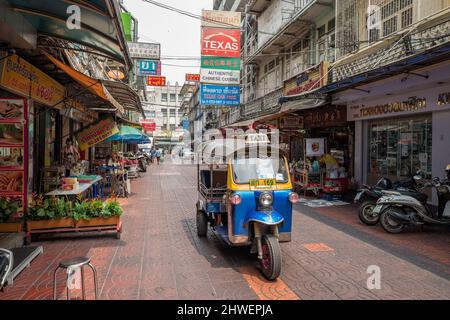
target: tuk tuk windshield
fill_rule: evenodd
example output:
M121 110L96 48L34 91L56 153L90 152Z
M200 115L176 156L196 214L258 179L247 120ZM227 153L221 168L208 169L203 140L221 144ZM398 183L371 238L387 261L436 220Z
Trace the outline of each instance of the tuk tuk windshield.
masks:
M267 157L269 158L250 158L236 159L232 160L232 169L234 182L237 184L248 184L250 180L269 179L274 179L280 183L284 183L288 182L288 171L283 157L273 158Z

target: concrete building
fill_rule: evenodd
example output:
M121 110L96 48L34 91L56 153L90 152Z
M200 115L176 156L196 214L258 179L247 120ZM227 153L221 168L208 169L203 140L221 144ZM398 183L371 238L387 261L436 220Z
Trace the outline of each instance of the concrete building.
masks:
M172 140L177 140L182 133L181 121L182 113L180 112L180 108L182 100L181 91L182 87L177 82L173 85L167 82L167 85L163 87L146 87L147 102L143 106L146 118L154 119L156 126L156 130L153 134L155 140L155 144L170 149L170 146L173 145Z

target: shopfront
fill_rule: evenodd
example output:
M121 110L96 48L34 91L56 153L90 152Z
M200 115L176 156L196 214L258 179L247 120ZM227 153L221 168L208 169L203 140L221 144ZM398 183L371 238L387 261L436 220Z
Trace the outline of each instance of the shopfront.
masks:
M419 70L415 75L402 75L368 85L367 89L370 93L348 91L337 94L333 99L340 101L347 101L347 120L355 123L355 177L358 183L375 183L380 177L387 177L394 180L410 177L419 169L430 178L443 176L445 167L450 161L450 63L446 62Z

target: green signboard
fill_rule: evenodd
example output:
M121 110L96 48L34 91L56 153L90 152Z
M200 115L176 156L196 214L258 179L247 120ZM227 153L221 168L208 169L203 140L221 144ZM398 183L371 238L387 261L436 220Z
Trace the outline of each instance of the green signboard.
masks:
M228 58L222 57L206 56L202 56L201 61L201 68L208 69L232 70L240 70L240 58Z
M133 42L132 35L132 30L131 19L132 21L131 14L129 13L121 13L122 22L125 36L127 41L131 42L132 40Z

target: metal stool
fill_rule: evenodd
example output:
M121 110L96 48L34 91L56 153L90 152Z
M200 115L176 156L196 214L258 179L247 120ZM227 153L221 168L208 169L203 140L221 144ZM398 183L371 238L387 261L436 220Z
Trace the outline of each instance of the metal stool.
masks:
M54 300L58 299L57 298L56 287L57 287L56 280L56 274L58 269L79 268L81 269L81 274L82 294L82 298L84 301L86 297L85 293L84 276L84 266L89 266L93 272L94 280L95 298L97 301L97 277L95 268L90 262L92 258L86 257L76 257L74 258L68 259L61 261L57 267L54 272L54 279L53 292ZM67 300L70 300L69 286L68 288L67 283L69 276L68 274L66 281L67 293Z

